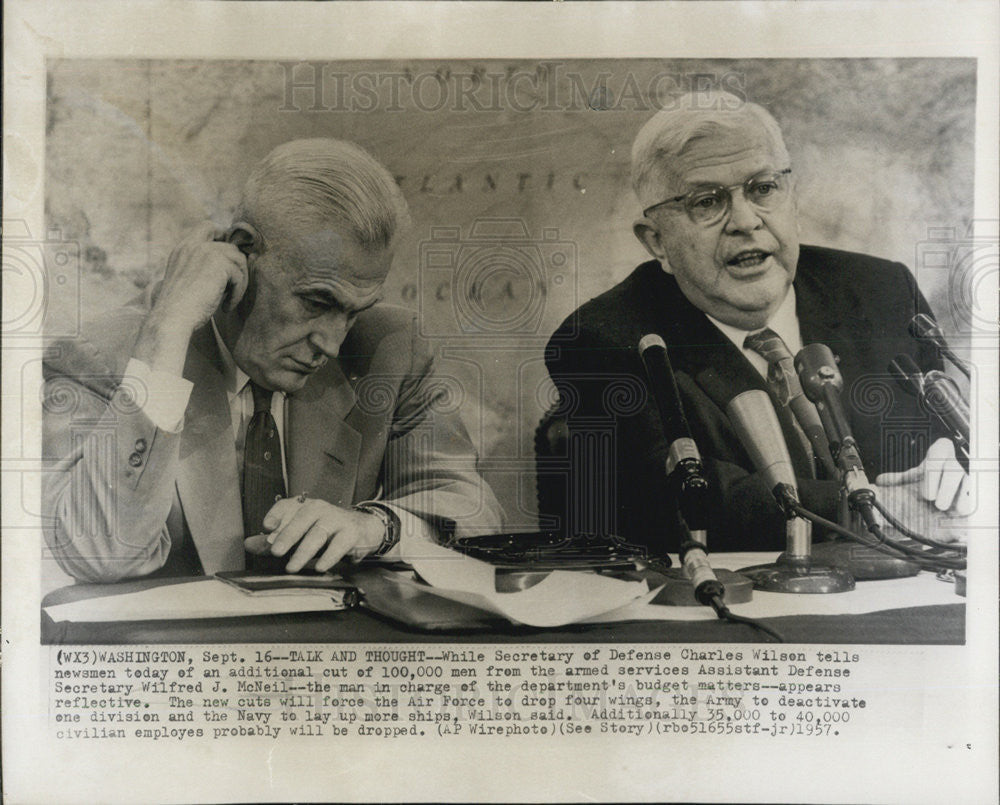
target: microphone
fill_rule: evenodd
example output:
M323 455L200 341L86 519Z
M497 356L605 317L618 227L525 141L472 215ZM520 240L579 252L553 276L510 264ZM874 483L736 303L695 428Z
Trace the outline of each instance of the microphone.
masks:
M666 467L667 475L678 489L678 504L685 523L692 532L692 539L707 544L706 536L708 519L708 484L704 476L700 453L691 435L690 428L681 404L679 392L663 338L653 333L642 336L639 343L640 356L644 365L649 386L658 407L664 433L669 445Z
M923 393L923 374L914 360L908 354L900 353L888 364L888 370L900 386L910 395L920 397Z
M847 493L847 499L851 506L860 513L869 527L876 526L873 514L874 491L865 473L858 449L840 399L840 394L843 388L843 380L831 351L825 344L815 343L804 347L795 358L795 367L806 395L816 406L828 437L831 452L841 471L843 485Z
M829 477L835 477L837 473L837 467L831 455L821 418L817 414L816 408L805 395L798 395L790 400L788 405L800 427L807 437L816 455L823 465Z
M831 455L824 427L815 407L801 391L790 399L787 406L798 425L806 436L816 457L822 464L828 477L833 478L838 475L838 469ZM698 374L697 382L713 397L720 400L730 400L742 392L750 390L750 386L743 380L739 374L726 367L710 367Z
M912 318L908 327L908 332L915 340L927 342L934 346L940 356L948 360L967 377L971 379L971 373L969 365L955 354L948 345L943 332L931 317L920 312Z
M908 326L908 332L915 340L927 342L934 346L940 356L948 360L967 377L971 379L971 373L969 365L955 354L948 345L943 332L934 320L926 314L920 313L912 318Z
M757 588L775 592L798 593L829 593L853 590L856 582L848 569L816 563L812 555L812 523L796 514L795 507L799 505L795 474L777 415L767 393L760 390L749 390L734 397L727 406L727 415L757 470L765 479L786 516L786 550L774 563L742 568L740 572L750 577Z
M824 344L812 344L803 348L796 357L795 363L805 394L815 403L829 438L831 451L841 471L842 497L841 524L856 532L862 529L860 524L853 525L848 507L859 514L868 530L877 533L879 528L874 512L875 493L865 473L858 449L840 399L843 381L832 352ZM840 540L813 546L812 558L849 573L852 579L882 579L908 577L918 573L921 566L904 558L885 554L875 547L861 546ZM904 363L901 370L907 384L911 384L912 369Z
M689 535L680 547L680 557L685 576L693 587L694 597L699 603L710 606L723 618L723 595L732 603L750 600L750 583L730 572L725 575L738 585L741 580L745 588L734 597L732 586L728 590L715 574L707 557L708 488L699 451L690 431L664 341L658 334L650 333L640 339L638 348L646 373L649 387L657 404L664 433L669 445L666 469L668 479L676 491L679 512Z
M931 370L924 375L922 398L928 408L944 426L948 431L956 449L957 457L967 474L969 470L969 454L970 422L969 407L955 381L939 370Z
M954 380L939 370L931 370L924 375L923 389L925 402L929 410L937 416L942 423L947 428L967 446L970 434L969 407Z
M790 505L798 503L797 483L786 443L772 403L766 392L759 390L750 390L740 393L730 401L726 409L730 422L748 453L754 466L763 477L788 518L796 517Z
M913 359L905 354L899 354L888 366L890 372L907 392L916 395L936 419L944 426L955 446L957 457L967 473L969 465L969 440L970 436L969 407L955 381L939 370L932 370L923 375Z

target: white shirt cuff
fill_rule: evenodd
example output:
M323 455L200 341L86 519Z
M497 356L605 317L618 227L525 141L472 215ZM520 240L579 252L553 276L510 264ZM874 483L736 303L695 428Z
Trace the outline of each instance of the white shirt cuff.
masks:
M192 383L182 377L166 372L154 370L144 362L132 357L126 367L123 383L136 384L137 399L141 401L141 410L157 428L165 432L176 433L182 431L184 415L193 387Z

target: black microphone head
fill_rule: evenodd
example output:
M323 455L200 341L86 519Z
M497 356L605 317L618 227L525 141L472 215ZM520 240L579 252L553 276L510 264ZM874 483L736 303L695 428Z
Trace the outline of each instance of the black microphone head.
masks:
M670 444L681 438L690 438L690 428L685 416L678 388L665 343L661 337L654 333L648 333L641 338L638 346L640 357L645 369L647 385L658 408L665 437Z
M908 354L900 353L888 364L888 370L897 382L908 394L918 396L923 392L923 376L918 365Z
M949 347L944 333L931 317L922 313L914 316L911 320L908 327L909 334L915 339L932 345L941 356L948 360L968 378L971 378L971 370L969 364L957 356Z
M923 378L924 401L931 412L937 416L953 431L961 435L964 440L968 443L970 427L970 416L969 407L957 383L943 372L931 369Z
M814 403L822 399L824 386L831 385L839 392L843 389L843 379L836 364L836 360L831 350L826 345L819 343L806 345L795 357L794 365L806 396Z

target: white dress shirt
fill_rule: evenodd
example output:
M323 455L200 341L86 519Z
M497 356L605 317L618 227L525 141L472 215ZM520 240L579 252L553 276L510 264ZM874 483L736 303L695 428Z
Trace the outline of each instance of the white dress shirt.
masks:
M757 332L765 328L770 328L782 338L793 357L803 348L799 323L795 308L796 297L794 287L790 286L784 300L771 318L764 326L755 330L745 330L723 323L706 313L710 321L741 351L763 378L767 379L768 369L768 362L763 356L753 350L744 348L745 338L752 332Z
M223 365L224 382L227 393L235 442L238 472L242 478L244 460L246 431L254 413L254 401L249 377L236 363L212 319L212 327ZM285 427L284 413L286 396L284 392L272 392L270 410L275 422L281 447L281 464L286 493L292 495L292 491L287 489L288 482L284 435Z

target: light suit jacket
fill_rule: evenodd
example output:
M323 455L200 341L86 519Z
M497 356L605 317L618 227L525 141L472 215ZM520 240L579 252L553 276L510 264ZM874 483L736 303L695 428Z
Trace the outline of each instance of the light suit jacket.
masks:
M46 541L63 570L79 580L104 582L152 574L177 575L244 568L243 529L235 444L219 352L210 324L195 332L189 346L183 377L194 383L180 434L159 431L140 408L145 390L123 375L146 312L138 308L125 308L109 315L83 336L56 344L47 352L43 398L44 453L43 506ZM284 436L289 493L319 498L341 506L378 497L428 521L441 537L489 533L501 530L501 508L476 469L477 455L453 405L445 380L434 375L432 357L418 342L413 312L380 305L360 315L341 348L339 359L329 361L301 390L286 399Z

